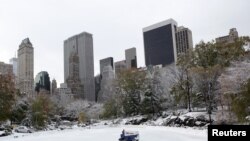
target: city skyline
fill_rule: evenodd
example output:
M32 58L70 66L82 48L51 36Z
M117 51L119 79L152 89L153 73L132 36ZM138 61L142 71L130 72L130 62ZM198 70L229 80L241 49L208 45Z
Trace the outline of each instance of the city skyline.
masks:
M41 71L48 71L51 76L51 79L55 78L59 84L63 82L63 40L73 35L86 31L93 34L94 50L94 70L97 75L99 71L99 60L110 56L114 58L114 62L125 59L124 52L127 48L136 47L137 51L138 68L145 66L143 45L142 28L146 27L152 24L171 18L177 21L179 26L183 25L189 28L193 34L194 46L201 40L209 41L218 37L228 34L228 30L232 28L236 28L240 36L250 34L249 24L250 20L247 15L250 11L250 1L212 1L207 2L199 1L177 1L175 4L170 1L155 3L155 1L146 1L142 3L139 1L116 2L116 1L101 2L97 1L59 1L47 1L33 2L28 0L22 1L4 1L0 3L0 41L1 45L0 48L1 52L0 61L7 63L17 52L19 43L28 36L32 42L34 49L34 75ZM146 8L153 5L156 10L154 12L148 8ZM79 21L79 16L84 17ZM70 9L64 12L66 7ZM228 7L224 6L226 2ZM198 11L207 11L205 12L196 12ZM117 10L117 13L112 12ZM223 6L223 12L221 9Z

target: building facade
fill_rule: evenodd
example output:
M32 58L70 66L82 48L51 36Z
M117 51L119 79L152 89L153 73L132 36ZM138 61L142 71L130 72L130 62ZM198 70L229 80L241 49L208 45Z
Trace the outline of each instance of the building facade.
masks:
M75 95L71 93L71 89L67 87L67 84L65 83L61 83L59 88L56 88L54 97L55 97L54 101L58 104L61 105L65 105L74 101L75 101Z
M48 72L44 71L42 71L38 73L35 78L35 90L38 94L41 90L46 91L48 92L49 95L50 89L50 84L51 86L50 79Z
M116 76L121 72L125 70L126 70L126 61L124 60L120 61L115 62L115 72Z
M13 75L13 65L4 63L5 62L0 62L0 74L2 75L6 75L10 74Z
M114 79L114 72L113 68L109 65L104 67L101 76L102 74L102 80L107 79Z
M97 97L97 101L100 102L104 102L110 98L112 93L114 92L113 88L114 88L112 84L113 84L113 81L115 77L114 75L114 71L112 67L109 65L104 67L101 75L102 77L100 86L100 90Z
M18 53L18 68L17 66L18 74L18 87L21 93L29 95L33 94L34 90L33 91L34 85L34 49L32 44L29 39L30 38L27 38L23 40L19 46Z
M13 67L13 72L14 76L13 74L14 78L15 88L18 88L17 84L18 80L18 76L17 78L18 74L18 69L17 71L18 63L18 59L16 57L12 57L14 58L11 58L9 62Z
M68 86L71 90L72 94L76 95L75 96L75 97L84 98L84 88L83 83L82 85L80 80L79 73L79 58L77 53L76 52L72 52L69 59L69 75L66 81Z
M153 65L163 65L163 66L171 64L177 61L176 37L175 35L177 28L177 22L172 19L168 19L168 20L163 21L147 27L143 28L144 47L145 55L145 62L146 66Z
M219 37L215 39L216 41L216 43L233 43L235 40L236 39L238 38L238 33L236 28L232 28L231 30L230 28L229 35Z
M56 89L56 94L59 95L66 95L73 96L73 95L70 88L68 88L66 83L61 83L59 88Z
M92 34L85 32L84 32L77 35L71 37L64 41L64 79L65 83L70 74L69 69L70 71L70 66L69 59L72 52L74 52L78 55L79 59L79 75L81 83L84 87L84 96L80 96L90 101L95 101L95 94L94 75L94 65L93 46L93 41Z
M114 70L114 65L113 58L111 57L110 57L100 60L100 74L99 79L99 81L97 76L96 78L95 83L98 88L99 86L99 89L96 89L96 101L99 102L103 102L104 100L104 96L108 96L106 95L107 91L107 86L108 86L110 82L109 80L115 79L114 78L115 75Z
M9 62L13 67L13 73L16 77L18 73L17 69L18 65L17 66L18 60L16 57L12 57L14 58L11 58Z
M96 75L95 78L95 99L97 102L98 96L98 94L101 89L101 75L99 74L100 75Z
M177 28L176 37L176 42L177 52L177 56L179 56L179 54L184 53L186 53L188 50L193 48L192 32L191 30L182 26Z
M111 66L112 69L114 69L114 65L113 58L112 57L108 57L108 58L101 59L100 62L100 74L102 74L103 70L104 67L107 66Z
M56 94L57 84L56 80L54 78L51 83L51 94Z
M137 68L137 60L136 49L134 46L133 48L127 49L125 51L126 67L127 69L136 68Z

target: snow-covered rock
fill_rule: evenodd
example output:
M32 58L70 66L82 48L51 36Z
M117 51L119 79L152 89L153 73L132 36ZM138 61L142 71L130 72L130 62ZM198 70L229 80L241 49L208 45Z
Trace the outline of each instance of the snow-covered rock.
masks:
M248 116L246 116L246 119L249 123L250 121L250 115Z
M147 121L149 119L147 117L143 116L137 116L139 117L135 117L130 120L129 120L124 124L126 125L130 125L128 124L135 125L139 125Z
M195 126L200 126L198 127L204 126L208 123L200 121L195 121Z

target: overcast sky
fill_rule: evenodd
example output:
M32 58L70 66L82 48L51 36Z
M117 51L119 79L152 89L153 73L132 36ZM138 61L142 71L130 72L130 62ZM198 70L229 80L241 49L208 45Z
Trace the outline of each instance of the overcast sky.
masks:
M93 34L94 48L94 56L95 74L99 73L99 60L111 56L116 62L125 58L125 49L133 47L137 47L138 63L139 66L144 66L144 54L142 28L167 19L172 18L177 21L179 27L182 25L192 30L194 44L197 44L200 40L209 41L218 36L222 36L228 34L230 28L235 27L237 28L239 35L250 35L250 0L158 0L0 0L0 60L8 63L10 58L14 57L21 42L24 38L29 37L34 47L34 75L41 71L48 71L51 79L55 78L59 84L63 82L63 41L67 38L85 31Z

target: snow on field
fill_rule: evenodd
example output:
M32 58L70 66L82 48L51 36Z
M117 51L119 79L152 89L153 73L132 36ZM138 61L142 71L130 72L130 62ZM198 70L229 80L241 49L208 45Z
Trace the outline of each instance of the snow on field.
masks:
M52 131L48 131L38 132L30 134L24 134L16 133L10 136L0 138L1 141L58 141L113 141L118 141L120 134L123 129L131 131L139 131L140 141L207 141L207 130L201 130L189 128L166 127L154 126L130 126L126 126L110 127L111 126L101 127L91 127L90 129L86 128L78 128L70 129L59 131L56 130Z

